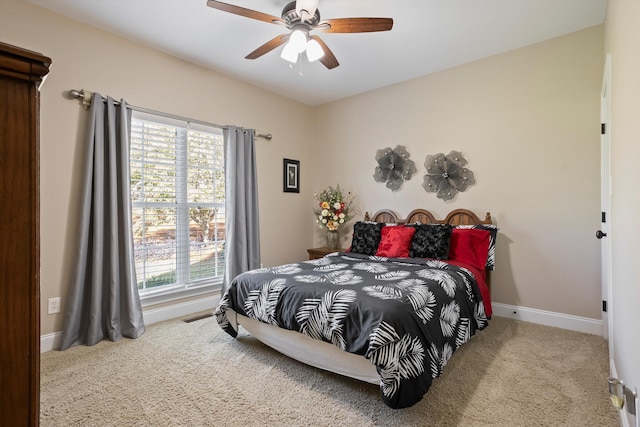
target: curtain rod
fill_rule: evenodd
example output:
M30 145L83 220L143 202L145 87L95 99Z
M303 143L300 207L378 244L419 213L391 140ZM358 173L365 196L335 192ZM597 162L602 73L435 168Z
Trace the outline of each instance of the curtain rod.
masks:
M129 108L136 111L151 114L157 115L173 119L180 120L223 129L228 129L228 126L223 126L208 122L196 120L180 116L131 105L127 104ZM72 89L67 92L71 98L80 99L83 106L86 110L90 107L91 103L92 92L83 89L79 90ZM265 134L259 133L254 129L254 136L257 138L263 138L270 142L272 138L272 134ZM116 100L115 103L120 104Z

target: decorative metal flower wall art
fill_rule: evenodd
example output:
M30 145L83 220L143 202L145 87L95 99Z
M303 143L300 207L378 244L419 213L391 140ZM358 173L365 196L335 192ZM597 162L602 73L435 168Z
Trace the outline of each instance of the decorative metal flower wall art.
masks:
M378 163L373 176L376 182L386 182L386 187L393 191L397 191L405 180L409 180L417 170L413 161L409 159L410 155L404 146L398 145L394 149L386 148L377 150L375 158Z
M446 156L441 153L434 155L427 155L425 165L427 172L424 176L423 188L428 192L435 192L438 198L445 200L450 200L454 198L458 192L464 192L471 185L475 184L474 176L472 171L465 167L468 163L459 151L452 151Z

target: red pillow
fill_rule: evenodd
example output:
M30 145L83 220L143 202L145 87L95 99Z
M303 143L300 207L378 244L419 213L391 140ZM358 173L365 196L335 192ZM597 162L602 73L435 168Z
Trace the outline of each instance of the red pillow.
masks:
M403 257L409 257L409 251L413 235L417 229L413 227L397 226L386 226L382 228L380 242L377 249L376 256L392 258Z
M485 269L489 251L490 235L489 230L479 229L453 228L450 240L450 246L449 259L459 261L475 267L481 270Z

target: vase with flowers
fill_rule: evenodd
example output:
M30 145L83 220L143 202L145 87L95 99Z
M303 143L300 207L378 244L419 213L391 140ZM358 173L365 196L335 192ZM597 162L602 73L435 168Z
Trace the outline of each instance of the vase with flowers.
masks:
M353 217L353 204L354 196L349 192L344 193L338 184L334 187L331 186L314 195L318 205L314 209L314 213L316 217L316 222L320 228L325 229L327 233L327 248L336 250L339 246L339 231L341 227Z

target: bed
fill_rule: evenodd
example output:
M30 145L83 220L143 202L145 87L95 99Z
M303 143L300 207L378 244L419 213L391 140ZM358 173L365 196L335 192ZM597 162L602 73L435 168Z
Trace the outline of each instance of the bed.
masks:
M497 231L488 212L483 220L467 209L456 209L439 221L427 210L415 209L403 220L394 211L384 209L355 223L351 248L346 252L337 252L318 259L249 271L237 276L223 295L215 312L218 325L233 337L237 337L238 325L242 325L250 334L272 348L303 363L380 386L382 400L392 408L409 407L421 400L435 378L439 376L455 350L468 341L477 331L485 328L491 316L489 273L495 266L495 243Z

